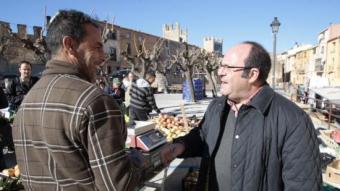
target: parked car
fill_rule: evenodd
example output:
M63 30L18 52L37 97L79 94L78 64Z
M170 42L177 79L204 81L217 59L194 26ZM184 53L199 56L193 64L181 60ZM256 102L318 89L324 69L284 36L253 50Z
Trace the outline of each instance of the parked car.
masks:
M311 109L316 109L323 113L328 117L330 112L332 114L331 119L332 120L336 119L335 120L340 123L340 87L324 87L320 88L314 88L309 90L315 95L312 106L313 108Z

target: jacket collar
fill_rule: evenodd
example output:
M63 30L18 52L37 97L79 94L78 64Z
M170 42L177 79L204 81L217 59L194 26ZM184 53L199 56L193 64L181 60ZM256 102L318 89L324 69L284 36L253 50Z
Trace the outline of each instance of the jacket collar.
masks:
M63 74L74 75L78 77L87 81L90 81L88 77L82 72L80 67L78 66L80 65L72 64L68 63L64 61L52 59L53 60L48 61L46 65L46 67L42 75L43 76L57 74Z
M253 97L249 103L249 105L250 105L261 111L262 114L266 114L265 113L271 102L273 98L275 93L271 87L270 88L268 84L265 84L262 89Z

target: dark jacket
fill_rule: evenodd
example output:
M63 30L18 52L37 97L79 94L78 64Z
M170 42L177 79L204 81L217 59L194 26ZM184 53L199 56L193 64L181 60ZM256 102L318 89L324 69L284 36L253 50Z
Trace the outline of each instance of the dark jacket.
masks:
M113 96L113 97L117 102L120 106L125 100L125 90L121 87L117 87L119 88L113 89L112 90L111 96Z
M31 77L29 82L30 83L26 84L21 83L20 78L21 77L16 77L18 78L15 78L6 90L6 93L8 97L9 105L11 111L17 111L17 110L25 96L28 92L38 80L38 78L36 77Z
M13 134L18 163L21 168L21 178L27 190L77 190L88 191L92 190L109 191L115 190L119 191L132 190L139 184L141 169L130 160L125 149L125 144L127 133L124 123L124 119L118 106L111 96L106 94L92 83L88 82L86 77L75 65L56 60L51 60L47 64L42 77L26 96L16 115L13 130Z
M1 87L0 90L0 109L2 109L8 107L8 103L7 98L3 90L2 89Z
M317 138L313 125L308 115L289 100L274 92L267 84L251 101L249 105L244 105L240 108L237 119L234 140L231 152L231 187L233 191L283 191L294 190L313 191L319 190L322 183L319 153ZM226 116L231 107L226 103L226 98L217 98L210 103L200 127L193 130L186 136L175 140L175 142L183 142L186 148L185 151L181 157L185 157L202 156L198 190L217 190L216 181L215 169L224 164L214 164L214 159L223 131L224 123L223 116Z
M4 117L0 116L0 172L4 169L14 167L16 163L14 148L14 146L12 136L12 129L10 125L8 120ZM0 87L0 109L2 109L8 107L8 104L7 99L2 89ZM1 111L0 114L1 115Z

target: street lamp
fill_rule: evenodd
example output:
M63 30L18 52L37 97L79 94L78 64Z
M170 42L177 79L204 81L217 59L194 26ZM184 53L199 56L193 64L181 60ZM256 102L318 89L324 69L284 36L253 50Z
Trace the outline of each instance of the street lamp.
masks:
M275 91L275 73L276 57L276 36L278 32L280 24L282 24L278 21L277 17L274 17L274 19L270 25L272 29L273 37L273 68L272 85L272 86Z

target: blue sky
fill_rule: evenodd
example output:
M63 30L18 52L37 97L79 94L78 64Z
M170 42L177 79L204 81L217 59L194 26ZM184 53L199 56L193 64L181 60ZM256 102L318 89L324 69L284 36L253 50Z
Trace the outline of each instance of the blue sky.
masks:
M130 0L99 0L95 1L85 0L20 0L2 0L0 8L0 20L7 21L15 25L19 23L30 26L43 24L44 8L46 6L48 15L54 15L58 9L77 9L85 12L89 14L95 14L99 19L104 20L115 16L115 24L159 36L162 36L162 27L164 23L171 24L177 21L185 28L187 27L189 31L189 43L201 46L203 45L203 37L208 36L213 36L224 39L223 52L232 45L242 41L249 40L256 41L262 44L268 51L272 51L272 34L270 24L276 15L281 23L276 46L279 53L292 47L295 42L303 44L316 44L318 33L325 29L331 23L340 23L340 0L223 0Z

